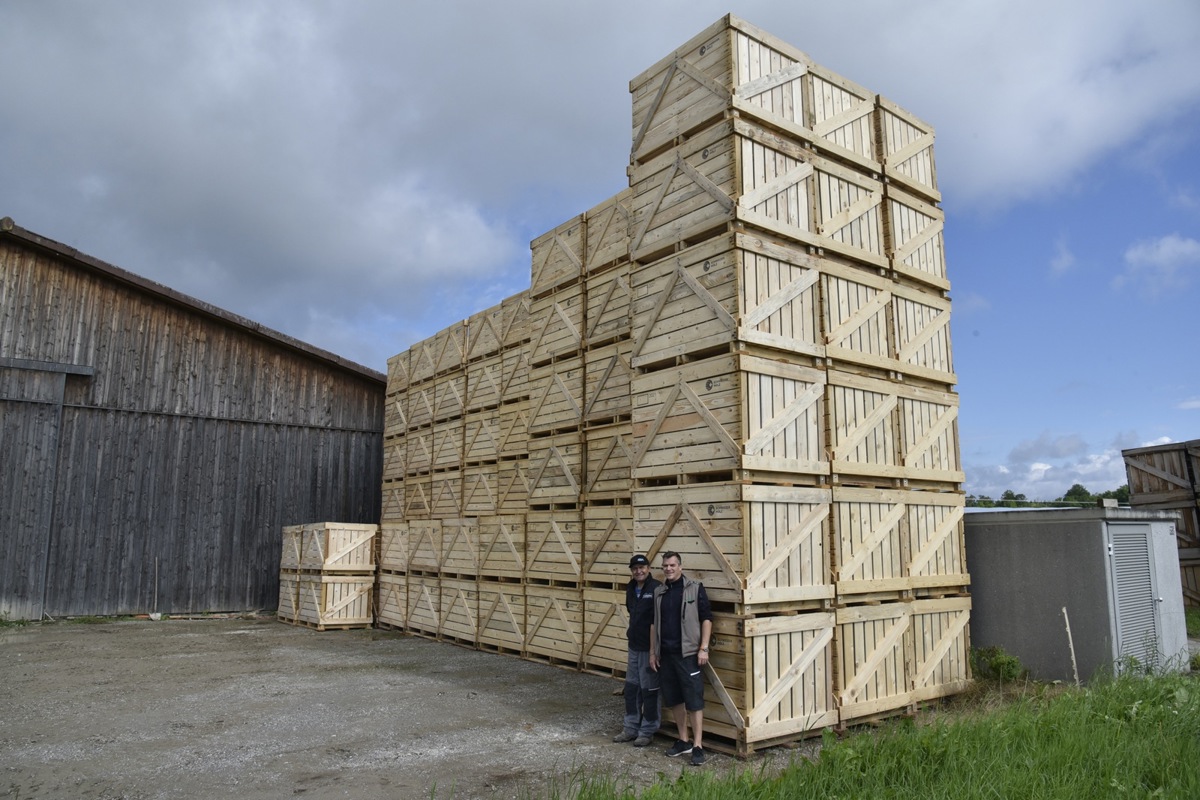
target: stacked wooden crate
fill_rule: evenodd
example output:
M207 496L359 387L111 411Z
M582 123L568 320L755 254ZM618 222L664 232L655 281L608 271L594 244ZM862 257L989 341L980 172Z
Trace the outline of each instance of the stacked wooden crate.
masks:
M495 308L463 322L464 412L461 505L440 506L417 487L452 431L437 418L439 386L458 379L427 365L442 333L400 355L389 371L389 397L407 395L390 417L385 441L407 440L403 467L385 475L384 502L404 513L383 528L403 540L404 565L382 573L406 576L406 611L385 624L541 659L620 675L625 659L623 588L630 553L681 552L686 573L704 581L717 611L706 729L739 751L898 710L961 689L967 681L968 580L962 548L963 505L940 202L933 170L932 131L902 109L814 64L802 53L738 19L727 16L634 80L630 188L535 239L521 336L497 335ZM518 363L522 384L503 365Z
M1200 607L1200 439L1191 441L1124 450L1123 454L1130 491L1130 505L1139 508L1174 511L1178 512L1177 539L1184 602L1186 606Z
M378 525L322 522L283 527L280 572L280 590L277 615L280 620L324 630L370 627L374 623L375 551Z

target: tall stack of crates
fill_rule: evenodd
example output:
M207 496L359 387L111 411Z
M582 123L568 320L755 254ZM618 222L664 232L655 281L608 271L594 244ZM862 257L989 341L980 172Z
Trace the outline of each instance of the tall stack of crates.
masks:
M277 617L282 621L308 626L318 630L364 628L374 624L375 556L377 525L323 522L283 527L283 541L280 565L280 589Z
M391 531L402 560L380 574L405 577L406 611L382 622L425 634L615 675L625 663L623 588L631 553L681 552L685 572L704 581L716 612L705 728L740 753L838 724L889 714L961 689L967 682L968 579L962 547L962 494L942 226L929 127L883 98L814 64L804 54L734 17L725 17L631 82L633 109L628 189L532 241L531 290L513 299L523 311L517 336L504 334L506 303L419 344L389 363L388 466L385 478L384 551ZM437 475L458 469L459 505L438 502ZM457 366L439 358L454 341L463 342ZM457 462L441 456L450 437L460 448ZM444 391L466 401L440 403Z
M1174 511L1178 513L1177 538L1182 587L1185 606L1200 607L1200 439L1174 443L1124 450L1123 455L1130 491L1130 505L1136 508Z

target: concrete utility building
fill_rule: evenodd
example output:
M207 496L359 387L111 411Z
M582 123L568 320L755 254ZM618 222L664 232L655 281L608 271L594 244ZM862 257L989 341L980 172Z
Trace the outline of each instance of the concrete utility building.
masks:
M19 227L9 217L0 221L0 615L21 619L83 614L188 613L276 607L281 527L317 519L372 523L379 522L385 376L98 260Z

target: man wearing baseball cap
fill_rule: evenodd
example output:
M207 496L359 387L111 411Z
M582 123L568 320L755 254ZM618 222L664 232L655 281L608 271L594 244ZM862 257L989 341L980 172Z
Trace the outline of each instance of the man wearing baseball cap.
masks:
M626 587L626 605L629 623L627 631L628 648L626 676L624 686L625 710L622 732L612 738L616 743L632 742L636 748L649 745L660 724L659 678L650 665L650 630L654 615L654 593L660 582L650 576L650 562L644 555L638 554L629 559L631 578Z

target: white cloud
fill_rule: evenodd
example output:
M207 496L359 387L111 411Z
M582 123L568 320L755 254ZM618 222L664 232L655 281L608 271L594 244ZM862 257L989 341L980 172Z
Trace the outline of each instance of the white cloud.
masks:
M1180 410L1200 410L1200 397L1192 397L1178 404L1176 408Z
M1072 269L1076 263L1076 258L1074 254L1068 246L1064 238L1060 237L1055 244L1055 253L1050 263L1050 267L1052 275L1058 276Z
M1175 234L1171 234L1160 238L1140 241L1129 247L1124 254L1125 270L1113 280L1113 287L1119 290L1130 286L1146 296L1153 297L1186 287L1194 277L1188 270L1200 267L1200 241Z

